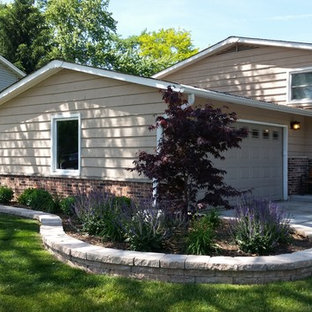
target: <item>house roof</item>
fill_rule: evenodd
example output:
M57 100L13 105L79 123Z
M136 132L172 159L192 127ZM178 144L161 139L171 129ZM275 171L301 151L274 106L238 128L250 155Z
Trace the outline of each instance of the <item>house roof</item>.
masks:
M191 64L204 58L221 52L228 49L233 46L238 44L242 44L254 46L268 46L288 48L294 48L299 49L312 50L312 44L310 43L297 42L276 40L253 38L230 36L224 40L217 43L203 50L189 58L174 65L160 72L153 75L152 78L162 78L169 74L171 74Z
M295 114L305 116L312 116L312 110L307 110L274 104L234 95L221 92L203 89L183 84L179 84L172 82L151 78L147 78L126 74L116 72L108 70L96 68L88 66L70 63L68 62L55 60L49 63L40 69L17 82L4 90L0 94L0 105L1 105L10 100L61 70L66 69L93 75L127 82L160 89L167 89L168 86L172 86L174 90L203 98L242 105L269 110Z
M0 56L0 63L4 65L4 66L8 68L13 72L20 78L24 77L25 76L27 75L19 69L6 59L4 57Z

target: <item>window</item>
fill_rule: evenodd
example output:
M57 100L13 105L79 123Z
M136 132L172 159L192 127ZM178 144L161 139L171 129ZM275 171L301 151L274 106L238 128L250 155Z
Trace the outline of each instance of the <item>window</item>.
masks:
M72 175L79 174L80 166L80 115L72 115L68 117L62 116L57 116L53 117L52 122L52 172L63 174L67 174Z
M269 129L264 129L262 135L263 135L263 139L269 139L270 133Z
M259 130L257 129L252 129L252 133L251 131L252 135L252 138L259 138Z
M312 69L311 71L307 71L294 73L291 73L290 80L290 95L289 100L292 101L305 101L312 100Z
M274 140L278 140L279 139L279 135L278 131L273 131L273 138Z

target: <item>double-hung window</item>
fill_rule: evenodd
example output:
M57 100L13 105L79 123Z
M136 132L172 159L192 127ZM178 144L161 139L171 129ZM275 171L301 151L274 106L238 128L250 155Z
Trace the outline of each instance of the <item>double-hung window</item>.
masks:
M307 103L312 102L312 68L308 69L290 73L290 83L289 96L289 100L290 104L292 102L297 103L295 102Z
M52 150L51 169L53 173L67 175L79 175L80 171L80 114L71 114L69 115L61 115L53 116L52 121Z

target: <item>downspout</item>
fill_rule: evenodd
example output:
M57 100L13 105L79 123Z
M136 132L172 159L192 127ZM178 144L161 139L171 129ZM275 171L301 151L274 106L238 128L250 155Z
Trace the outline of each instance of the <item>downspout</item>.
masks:
M159 123L156 129L156 152L159 153L160 149L160 144L163 137L163 128ZM194 104L195 102L195 94L193 93L189 94L188 93L188 98L187 103L182 105L181 108L184 109ZM155 206L157 202L156 200L158 183L157 179L154 178L153 181L153 202ZM165 114L161 117L166 118L168 118L169 117ZM179 91L182 92L183 92L183 90Z

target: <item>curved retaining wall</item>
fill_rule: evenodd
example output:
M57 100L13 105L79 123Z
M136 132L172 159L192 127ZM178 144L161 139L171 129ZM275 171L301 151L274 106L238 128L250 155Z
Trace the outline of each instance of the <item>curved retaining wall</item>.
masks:
M221 283L244 284L256 284L277 281L285 281L301 279L312 275L312 248L290 254L284 254L276 256L242 257L227 257L219 256L215 257L205 256L180 255L145 252L128 251L94 246L69 236L63 231L62 221L58 216L42 212L27 209L4 206L0 206L0 213L12 214L23 217L36 219L40 221L40 233L45 247L60 260L72 266L80 268L88 272L115 275L143 279L157 280L182 283ZM294 226L299 232L312 237L312 229L308 227Z

